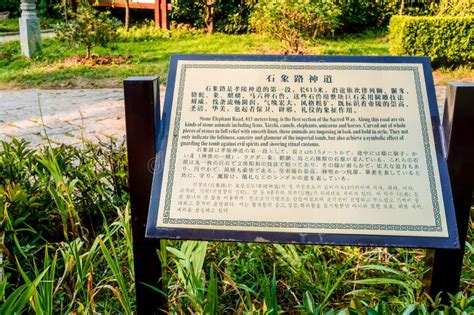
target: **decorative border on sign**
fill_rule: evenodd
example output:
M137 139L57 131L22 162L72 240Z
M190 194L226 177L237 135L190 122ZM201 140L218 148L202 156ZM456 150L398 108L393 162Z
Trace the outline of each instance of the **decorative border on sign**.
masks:
M405 65L401 66L353 65L294 65L284 64L278 65L272 64L268 65L254 64L210 64L183 64L179 75L178 92L176 112L171 152L170 164L166 189L163 219L163 224L176 224L189 225L239 227L284 228L315 229L344 230L366 230L371 231L375 230L388 231L407 231L442 232L440 209L429 142L429 134L424 107L420 76L418 67ZM187 68L194 69L206 68L217 69L267 69L290 70L360 70L391 71L412 71L414 75L417 98L427 167L435 221L435 225L410 225L376 224L334 223L281 222L269 221L194 219L170 218L170 210L177 153L181 115L186 78L186 72Z

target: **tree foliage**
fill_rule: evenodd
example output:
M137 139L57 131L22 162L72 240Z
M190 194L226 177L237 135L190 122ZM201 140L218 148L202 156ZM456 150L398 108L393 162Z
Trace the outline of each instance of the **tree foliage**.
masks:
M459 0L455 1L449 0L441 0L439 4L438 11L438 15L461 16L474 15L474 1L470 0Z
M86 50L86 58L90 58L91 54L91 47L98 46L106 47L117 38L117 28L119 24L118 20L109 17L109 12L98 12L90 6L85 5L78 8L77 13L74 14L72 19L65 23L60 24L57 28L56 31L58 39L67 41L73 46L77 47L83 45Z
M16 16L19 15L20 9L20 0L1 0L0 3L0 12L7 11L9 11L11 14L12 15Z
M262 0L257 3L253 12L252 12L250 21L252 26L255 31L268 34L273 37L278 38L284 42L290 53L297 53L301 50L303 41L307 39L314 39L329 34L333 34L339 25L342 11L336 4L330 1L316 0Z
M212 31L231 33L245 33L250 31L248 19L251 11L256 1L254 0L201 0L197 1L193 0L171 0L172 8L170 12L170 19L177 25L184 25L198 29L205 28L208 32L212 27Z

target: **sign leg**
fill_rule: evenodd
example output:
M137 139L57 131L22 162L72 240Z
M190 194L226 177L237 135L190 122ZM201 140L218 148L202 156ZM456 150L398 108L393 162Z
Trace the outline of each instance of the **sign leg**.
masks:
M447 95L444 114L443 126L446 143L447 160L456 215L456 220L459 233L460 249L439 249L434 251L432 259L432 272L429 287L429 293L433 297L442 292L443 301L448 301L448 293L457 293L459 286L471 207L474 178L474 147L473 143L474 127L474 83L449 83L447 90Z
M138 314L155 314L167 309L166 297L160 295L145 285L146 284L162 289L159 283L161 276L161 266L157 254L159 247L159 241L145 238L145 230L153 173L153 163L156 153L156 133L159 129L160 119L159 86L158 77L137 77L124 80L124 93L126 120L127 146L128 154L129 180L133 242L134 264Z

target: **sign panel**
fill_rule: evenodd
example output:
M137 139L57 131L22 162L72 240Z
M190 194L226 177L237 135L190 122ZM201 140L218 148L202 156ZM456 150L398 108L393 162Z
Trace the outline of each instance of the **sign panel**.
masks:
M150 206L147 235L153 237L344 244L450 247L458 246L445 161L441 149L438 117L429 61L424 58L246 56L193 56L179 55L172 58L165 101L164 116Z

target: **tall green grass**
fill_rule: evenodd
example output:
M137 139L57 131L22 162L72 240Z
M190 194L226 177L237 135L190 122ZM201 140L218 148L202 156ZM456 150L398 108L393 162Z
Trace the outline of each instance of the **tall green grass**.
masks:
M15 140L11 143L3 142L0 152L0 204L4 210L0 219L0 229L5 235L4 247L9 256L4 265L6 274L0 286L1 314L19 314L23 312L32 312L38 314L68 314L117 313L132 314L134 306L133 264L129 207L127 202L125 173L126 161L123 147L117 147L110 144L102 147L86 144L81 148L66 146L36 150L29 149L24 141Z
M126 172L127 163L124 146L107 143L96 145L85 143L80 147L62 146L31 149L23 140L0 143L0 231L5 237L0 249L5 256L3 264L5 275L0 282L0 314L132 314L136 311L131 227ZM424 264L425 251L421 249L344 247L180 241L161 241L160 258L164 286L149 289L167 295L169 311L174 314L409 314L474 314L473 231L470 225L460 291L452 297L449 305L441 304L439 297L430 297L423 291L422 280L429 267Z

